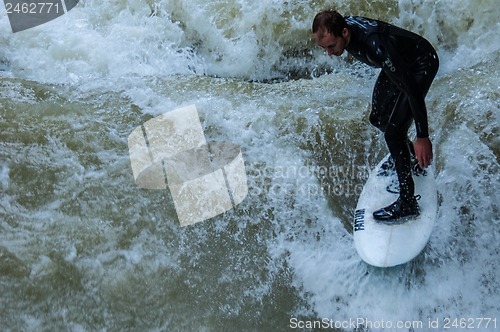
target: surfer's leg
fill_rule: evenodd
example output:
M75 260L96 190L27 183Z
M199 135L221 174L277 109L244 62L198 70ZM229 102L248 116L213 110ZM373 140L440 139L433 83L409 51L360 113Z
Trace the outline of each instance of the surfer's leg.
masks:
M415 189L411 171L411 155L409 141L407 136L407 132L413 120L407 99L402 93L396 106L399 109L394 113L398 115L392 118L386 127L385 136L386 142L394 162L399 182L399 187L400 195L396 202L388 206L375 211L373 215L376 220L392 222L403 217L413 216L419 214L419 207L414 193Z
M383 132L385 131L391 115L391 110L393 110L394 106L397 102L400 91L389 79L385 72L381 71L375 84L372 96L372 108L369 119L370 123Z
M394 85L390 84L383 88L391 99L379 103L386 107L384 113L376 118L380 127L384 129L384 136L395 166L399 182L400 196L396 202L386 207L374 212L375 219L388 221L411 215L418 214L418 204L414 196L414 184L411 172L411 146L407 134L413 118L407 96Z
M394 116L394 113L399 111L399 108L402 102L401 98L402 98L401 90L394 84L390 80L383 70L381 71L377 79L372 96L372 110L369 117L370 123L379 129L383 132L386 132L388 124ZM387 170L394 170L394 158L390 158L387 163L382 166L382 169ZM407 136L405 139L408 145L411 143ZM413 146L411 146L412 155L414 155ZM410 118L410 124L405 125L409 127L411 123L411 119Z
M400 197L406 201L411 201L414 196L414 184L411 172L411 153L407 133L413 119L409 103L407 98L401 91L400 97L394 107L395 109L389 123L388 123L384 134L386 142L392 157L393 157L396 171L398 176L400 191Z

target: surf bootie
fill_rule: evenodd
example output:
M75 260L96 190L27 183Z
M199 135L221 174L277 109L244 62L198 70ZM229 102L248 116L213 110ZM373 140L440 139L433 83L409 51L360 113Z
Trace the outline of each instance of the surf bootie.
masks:
M421 196L416 196L409 199L404 199L400 196L397 201L388 206L378 210L373 213L374 218L375 220L387 223L395 223L398 221L402 221L403 217L405 219L409 217L417 216L419 213L419 206L417 200Z

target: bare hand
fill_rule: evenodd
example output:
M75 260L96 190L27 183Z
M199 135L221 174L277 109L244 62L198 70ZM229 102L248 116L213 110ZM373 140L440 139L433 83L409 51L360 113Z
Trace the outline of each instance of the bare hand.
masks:
M417 138L414 143L415 154L417 161L418 159L419 167L423 169L428 167L431 163L431 161L433 158L432 144L429 138L425 138Z

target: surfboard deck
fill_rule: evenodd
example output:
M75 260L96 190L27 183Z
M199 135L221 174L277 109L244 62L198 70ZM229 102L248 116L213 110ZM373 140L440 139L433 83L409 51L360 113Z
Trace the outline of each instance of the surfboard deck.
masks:
M418 255L425 247L429 239L436 221L437 205L437 191L432 166L419 173L412 173L415 184L415 194L421 196L419 202L420 214L408 220L391 225L376 221L373 217L373 212L394 202L399 196L399 189L396 170L387 171L381 167L391 155L387 154L372 171L360 195L357 205L354 218L354 241L356 249L361 258L368 264L379 267L389 267L407 263Z

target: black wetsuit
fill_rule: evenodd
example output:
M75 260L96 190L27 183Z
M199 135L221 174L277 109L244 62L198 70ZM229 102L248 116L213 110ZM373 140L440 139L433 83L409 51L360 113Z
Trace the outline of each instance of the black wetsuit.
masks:
M373 67L382 68L375 85L372 98L372 110L370 116L370 122L384 133L386 142L395 163L400 185L400 195L404 199L414 196L414 185L411 173L411 154L413 148L407 136L409 128L413 120L415 121L417 137L425 138L429 136L426 107L424 99L437 72L439 65L438 57L434 49L428 41L419 35L381 21L355 16L349 16L345 18L350 31L350 40L346 50L357 59Z

